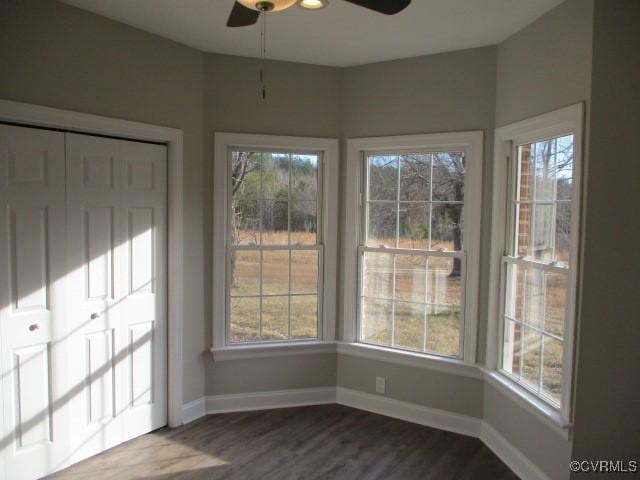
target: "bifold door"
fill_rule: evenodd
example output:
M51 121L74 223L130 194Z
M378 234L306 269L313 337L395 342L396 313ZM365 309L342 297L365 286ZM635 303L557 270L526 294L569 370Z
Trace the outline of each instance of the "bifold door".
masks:
M3 186L0 242L3 292L0 325L2 369L3 429L2 444L7 478L36 478L166 424L166 150L165 146L84 135L0 126L0 180Z

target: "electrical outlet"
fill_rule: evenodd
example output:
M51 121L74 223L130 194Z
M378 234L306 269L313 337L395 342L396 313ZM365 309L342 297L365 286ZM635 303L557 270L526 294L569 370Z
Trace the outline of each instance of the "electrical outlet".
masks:
M384 377L376 377L376 392L382 394L386 393L386 378Z

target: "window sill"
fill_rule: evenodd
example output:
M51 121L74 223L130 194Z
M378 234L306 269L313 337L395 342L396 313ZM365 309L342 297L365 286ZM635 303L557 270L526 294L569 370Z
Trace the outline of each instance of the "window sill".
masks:
M486 381L513 400L519 405L532 414L546 423L553 430L566 440L568 440L572 426L570 422L565 419L559 411L519 385L498 372L485 369L483 369L485 375Z
M210 349L214 361L222 361L246 359L266 358L283 356L334 353L336 352L336 346L335 342L312 340L314 341L303 341L277 342L257 344L233 345Z
M456 359L421 353L399 350L386 347L371 345L362 343L338 342L337 347L338 353L353 356L409 366L413 367L439 371L450 374L467 377L481 379L483 375L475 364L468 364L460 360Z

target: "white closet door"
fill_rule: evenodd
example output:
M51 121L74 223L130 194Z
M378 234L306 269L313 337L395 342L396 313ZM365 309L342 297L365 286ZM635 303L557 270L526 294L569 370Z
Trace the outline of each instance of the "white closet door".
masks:
M79 388L72 402L72 463L166 424L166 147L157 145L76 134L66 134L67 171L68 275L67 292L71 338L69 353L71 383Z
M0 125L0 361L2 392L2 413L0 417L0 455L4 456L4 472L0 471L0 476L9 479L29 479L38 478L58 468L69 451L67 412L72 392L67 384L66 369L66 322L64 293L66 269L65 254L65 157L63 133L4 125Z

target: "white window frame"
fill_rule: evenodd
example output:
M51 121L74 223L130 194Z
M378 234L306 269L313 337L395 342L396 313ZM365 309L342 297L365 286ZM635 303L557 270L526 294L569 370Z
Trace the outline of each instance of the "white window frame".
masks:
M215 360L229 360L243 358L252 358L291 353L317 353L334 350L336 309L335 289L330 288L335 283L336 273L338 198L338 139L333 139L215 132L214 140L213 246L213 346L211 350ZM227 298L227 245L229 218L229 174L230 154L233 149L292 152L310 152L319 154L321 171L319 188L322 192L319 208L320 241L321 263L319 267L319 283L329 288L319 288L319 308L318 339L296 340L263 341L246 344L228 343L226 306Z
M492 384L521 400L523 405L565 430L571 426L575 330L576 300L579 289L577 283L579 270L580 222L582 195L581 183L583 155L583 128L584 106L580 103L505 126L495 130L491 252L489 312L486 362L489 379ZM571 209L571 235L564 339L563 364L563 378L560 408L556 407L500 371L503 345L503 318L506 286L505 281L506 275L503 258L507 253L511 205L510 190L514 181L510 165L518 146L541 140L569 135L574 134L573 191Z
M391 356L441 366L455 370L462 364L476 364L477 316L479 280L480 240L482 186L483 131L471 131L397 136L347 139L347 155L345 195L343 292L343 311L341 337L345 345L338 349L347 352L356 349L366 350L368 355L387 359ZM359 342L357 332L358 325L359 283L359 251L363 219L362 214L363 196L364 156L382 152L399 152L404 151L423 152L454 151L464 151L466 168L464 202L464 251L460 256L466 259L464 292L463 331L461 337L463 346L458 359L421 352L407 352L396 348L371 345Z

